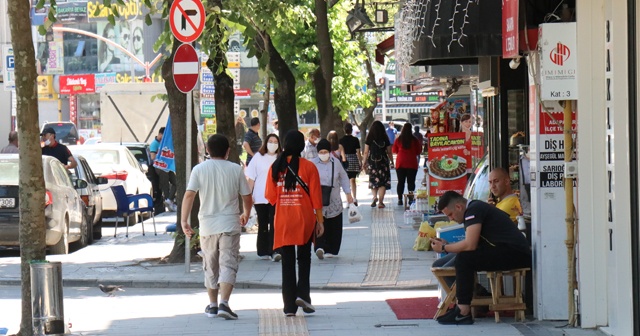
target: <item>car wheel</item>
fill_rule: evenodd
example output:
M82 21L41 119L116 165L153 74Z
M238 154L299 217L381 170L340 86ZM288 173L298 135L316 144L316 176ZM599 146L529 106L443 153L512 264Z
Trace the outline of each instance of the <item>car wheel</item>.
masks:
M69 254L68 233L69 222L68 217L65 217L65 221L63 229L63 233L61 239L54 245L50 248L51 253L54 254Z
M102 238L102 227L103 225L102 218L100 218L97 223L96 222L93 226L92 235L93 233L93 240L98 240Z
M80 238L79 240L73 243L72 244L74 248L80 249L87 246L89 243L90 245L89 239L90 241L89 234L89 226L87 218L88 218L86 208L83 212L82 220L80 228L81 233Z

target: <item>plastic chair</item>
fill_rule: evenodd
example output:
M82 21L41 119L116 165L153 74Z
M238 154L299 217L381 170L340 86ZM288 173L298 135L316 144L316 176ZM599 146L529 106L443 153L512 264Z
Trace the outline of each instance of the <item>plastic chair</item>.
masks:
M117 202L116 221L114 233L114 237L116 237L119 220L120 216L126 217L126 233L125 237L128 237L129 218L131 214L135 214L137 212L150 212L153 221L154 229L154 234L157 236L154 213L154 206L152 197L148 194L128 195L123 186L112 186L111 189ZM147 200L147 206L143 207L140 206L140 200ZM145 235L144 226L144 219L141 223L142 226L143 236Z

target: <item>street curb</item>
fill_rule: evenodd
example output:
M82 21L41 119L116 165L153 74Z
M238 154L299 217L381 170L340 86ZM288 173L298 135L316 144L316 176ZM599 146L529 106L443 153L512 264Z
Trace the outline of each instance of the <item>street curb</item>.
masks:
M191 282L169 281L117 280L82 279L63 279L63 287L96 287L101 283L107 283L110 285L121 285L128 288L204 288L204 284ZM361 286L355 284L339 284L311 285L311 289L324 291L335 290L367 291L376 290L437 290L437 284L426 285L384 286ZM266 284L258 282L236 282L234 288L245 289L280 289L281 285L271 284ZM13 280L0 280L0 286L21 286L21 279Z

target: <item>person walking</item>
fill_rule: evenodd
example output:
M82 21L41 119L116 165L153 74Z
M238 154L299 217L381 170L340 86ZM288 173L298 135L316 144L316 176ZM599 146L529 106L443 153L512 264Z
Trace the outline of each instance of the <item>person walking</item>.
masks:
M274 217L275 209L265 197L265 193L269 170L276 158L281 151L279 137L272 133L267 136L266 141L255 155L246 169L245 174L248 179L249 186L253 191L253 199L257 217L258 229L256 245L257 255L262 259L270 259L275 262L281 261L281 254L277 251L273 251L274 223Z
M421 132L420 131L420 126L416 125L414 127L414 131L413 136L419 141L421 148L421 153L422 151L422 146L424 145L425 139ZM420 164L420 153L417 157L418 165Z
M250 127L246 133L244 138L243 147L247 153L246 164L248 166L254 155L259 150L262 145L262 141L259 136L260 124L259 118L255 117L250 120Z
M388 125L385 130L391 144L392 144L395 142L397 133L398 133L397 129L396 129L393 121L389 121Z
M325 257L330 258L338 255L341 245L343 229L343 204L340 195L340 186L345 193L349 204L353 203L348 177L339 160L331 155L331 143L327 140L322 138L317 145L318 153L318 158L311 160L317 168L320 176L320 181L322 188L330 186L330 198L328 204L324 203L322 211L324 219L324 224L325 232L321 237L317 237L314 246L316 255L321 261ZM327 191L323 190L323 194Z
M0 150L0 153L6 154L11 153L19 153L19 147L18 149L19 144L18 139L18 133L15 131L11 131L9 134L8 138L9 144Z
M396 161L396 172L398 180L397 189L398 201L398 205L403 205L403 198L405 183L407 182L409 194L413 194L415 190L415 183L418 167L418 160L415 159L421 154L422 146L419 140L414 137L412 133L412 125L409 123L405 123L398 138L392 147L392 152L397 154Z
M315 313L315 307L311 304L310 289L311 243L314 236L319 237L324 234L324 219L322 213L322 195L318 171L314 164L300 156L304 146L304 135L295 129L287 133L284 143L284 150L270 168L266 189L265 196L276 209L274 221L275 230L274 235L274 249L281 248L282 260L282 293L284 306L283 311L286 316L295 316L299 306L306 313ZM296 277L296 258L298 263L298 271Z
M326 141L327 139L330 145L330 152L331 156L337 159L343 167L347 165L346 158L344 153L344 149L339 142L339 138L337 133L334 129L327 134Z
M391 151L391 144L384 128L383 124L379 121L374 121L370 127L365 143L365 147L363 157L363 169L368 170L369 176L369 188L372 189L373 198L372 207L384 208L384 197L387 189L391 189L391 184L390 169L393 164L393 157Z
M205 314L209 317L221 317L227 320L236 320L239 316L229 307L229 301L236 279L239 262L240 235L241 229L248 221L252 204L251 192L241 166L227 160L230 150L230 146L227 138L219 134L214 134L207 140L207 149L212 158L194 166L183 199L181 211L181 226L186 236L191 237L195 234L189 222L189 216L191 212L196 194L198 193L201 201L198 215L200 244L203 253L204 275L204 282L210 302L205 309ZM239 194L242 198L244 212L239 216ZM218 294L220 294L220 301L218 306Z
M55 157L63 164L66 169L71 169L77 167L77 162L68 148L68 147L56 141L56 133L54 129L49 127L43 129L41 136L44 143L44 147L42 147L42 155L46 155Z
M163 202L167 209L171 212L177 212L177 206L175 203L175 197L177 189L175 172L169 171L156 167L155 171L158 178L158 184L162 194ZM160 148L162 141L165 127L161 127L156 136L149 146L150 154L152 160L155 160L158 154L163 148Z
M316 128L314 128L309 130L308 134L308 138L305 144L303 152L301 156L308 160L310 160L317 157L317 150L316 145L320 138L320 131Z
M353 131L353 127L351 123L346 123L344 126L345 136L338 141L343 148L346 158L348 164L346 169L349 179L351 192L355 205L358 206L357 195L356 177L357 177L362 168L361 164L362 160L360 141L352 135Z

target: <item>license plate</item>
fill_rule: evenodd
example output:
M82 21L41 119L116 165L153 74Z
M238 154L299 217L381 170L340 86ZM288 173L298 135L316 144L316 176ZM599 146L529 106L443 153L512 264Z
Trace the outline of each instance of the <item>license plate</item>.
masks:
M0 198L0 208L15 208L15 198Z

